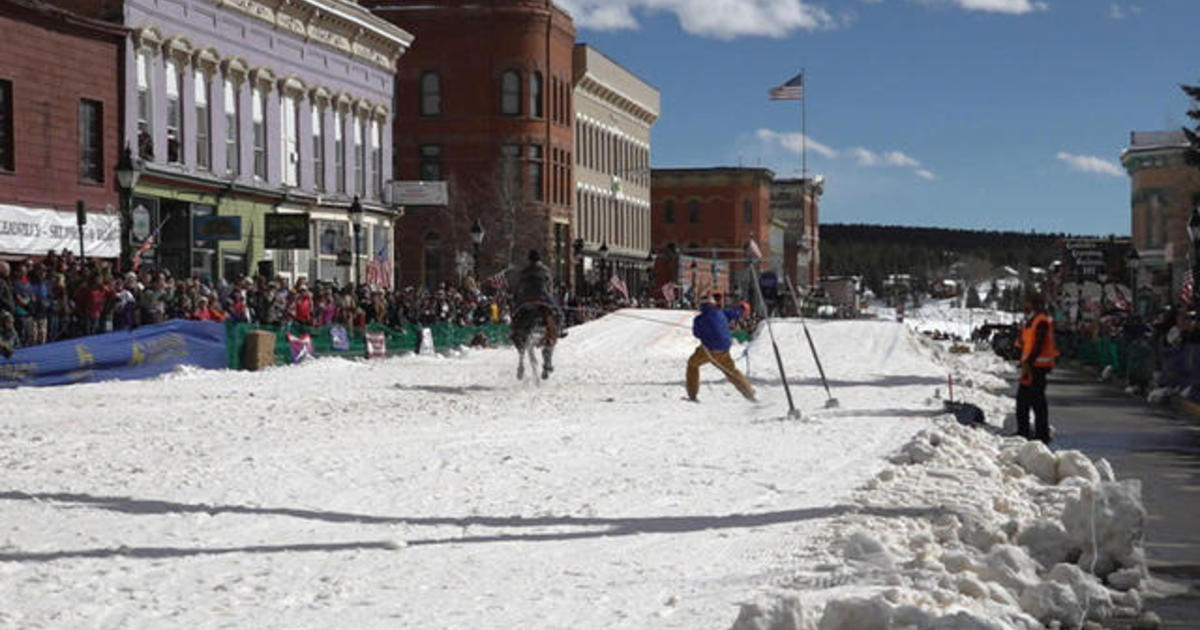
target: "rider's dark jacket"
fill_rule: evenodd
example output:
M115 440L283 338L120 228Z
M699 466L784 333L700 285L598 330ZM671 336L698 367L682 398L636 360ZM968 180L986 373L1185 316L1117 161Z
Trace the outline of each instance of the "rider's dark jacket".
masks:
M517 289L518 303L543 302L552 307L556 305L550 290L552 275L550 269L539 261L529 264L520 270L517 282Z

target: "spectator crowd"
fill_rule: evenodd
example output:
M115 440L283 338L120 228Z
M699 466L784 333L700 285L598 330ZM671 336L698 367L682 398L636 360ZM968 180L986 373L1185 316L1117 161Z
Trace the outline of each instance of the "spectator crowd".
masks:
M376 286L358 287L298 279L293 283L280 276L272 279L261 276L232 280L174 276L168 271L148 268L120 273L107 261L79 258L66 250L40 258L11 262L0 261L0 352L93 334L126 330L174 319L222 322L231 321L277 327L296 325L316 327L339 324L352 333L374 322L399 330L410 324L427 326L439 323L467 326L509 322L511 307L505 279L499 275L479 284L468 275L460 287L444 283L432 290L411 287L389 290ZM579 296L562 289L557 297L566 310L566 325L576 325L620 308L645 306L659 308L695 308L684 295L675 300L630 298L610 290ZM739 329L752 330L760 319L756 316L737 321Z

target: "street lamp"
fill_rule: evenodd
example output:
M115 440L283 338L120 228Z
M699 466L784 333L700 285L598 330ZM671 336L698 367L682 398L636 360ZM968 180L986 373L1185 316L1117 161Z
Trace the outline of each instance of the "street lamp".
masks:
M1101 288L1100 303L1100 312L1102 316L1105 312L1106 298L1106 290L1108 278L1107 273L1103 271L1099 271L1096 276Z
M474 273L477 283L480 279L480 248L485 236L485 231L480 220L477 218L470 229L470 233L474 250Z
M1131 247L1127 255L1126 260L1130 275L1130 288L1132 307L1134 314L1138 314L1140 310L1138 306L1138 270L1140 263L1140 256L1136 248Z
M657 258L657 254L652 248L648 253L646 260L648 264L647 267L647 294L652 300L655 280L655 263Z
M696 285L697 279L696 280L697 270L697 261L693 259L690 266L691 272L691 288L693 296L693 301L699 298Z
M577 295L582 294L585 288L584 281L584 265L583 256L584 242L581 237L577 237L572 244L572 250L575 262L576 270L576 276L575 291Z
M1195 303L1195 295L1197 291L1197 282L1200 281L1200 205L1193 207L1193 212L1187 225L1187 229L1192 245L1192 252L1191 257L1192 267L1191 271L1192 275L1193 297L1193 303Z
M121 154L116 167L116 175L121 194L120 239L121 271L132 269L132 263L130 255L131 246L132 208L132 194L141 173L140 165L133 158L131 147L127 143Z
M363 209L357 194L353 199L349 209L349 213L353 228L354 240L355 278L357 288L361 288L362 282L360 249L363 220Z
M601 259L601 282L607 281L608 271L608 258L609 250L606 241L603 241L598 251Z

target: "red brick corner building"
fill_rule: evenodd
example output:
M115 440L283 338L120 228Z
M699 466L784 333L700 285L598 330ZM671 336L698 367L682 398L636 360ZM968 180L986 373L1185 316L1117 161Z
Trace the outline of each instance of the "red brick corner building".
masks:
M401 285L434 287L442 282L456 283L478 265L480 275L488 278L524 261L528 249L538 249L561 282L569 278L571 249L573 108L572 104L574 27L571 17L548 0L363 0L361 4L416 36L414 44L399 67L395 82L397 97L394 133L395 174L398 180L446 181L450 199L446 206L410 207L396 228ZM485 233L476 262L471 231L477 220Z
M119 146L119 123L122 110L120 74L127 30L119 26L79 16L37 0L0 0L0 259L45 255L49 249L80 251L75 214L76 202L82 202L88 211L85 254L89 257L115 258L119 250L118 225L119 198L115 172Z

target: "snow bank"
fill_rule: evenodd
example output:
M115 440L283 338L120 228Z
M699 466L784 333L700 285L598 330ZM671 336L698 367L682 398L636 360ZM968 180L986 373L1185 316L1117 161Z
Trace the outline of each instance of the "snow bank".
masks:
M1103 481L1106 461L1097 465L1077 450L1054 453L1041 444L961 426L948 417L938 418L898 450L883 469L855 497L856 509L836 520L824 570L842 575L836 588L782 594L760 610L804 610L796 619L815 620L816 630L960 629L1031 630L1048 626L1077 627L1084 621L1102 622L1115 617L1134 618L1142 609L1138 587L1147 578L1142 538L1145 514L1137 481ZM791 626L735 626L735 628L791 628Z

